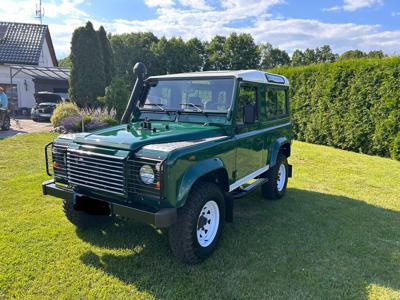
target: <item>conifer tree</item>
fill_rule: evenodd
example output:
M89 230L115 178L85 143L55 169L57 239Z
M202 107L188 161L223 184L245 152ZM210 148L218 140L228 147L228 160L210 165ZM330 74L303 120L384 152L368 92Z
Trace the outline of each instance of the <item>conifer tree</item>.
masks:
M114 61L112 49L105 30L103 26L100 26L99 30L97 32L100 44L100 48L102 53L104 66L105 84L105 86L108 86L111 82L114 71Z
M72 68L71 68L69 93L70 99L74 101L81 106L92 106L96 104L98 96L104 96L105 85L104 64L98 36L91 22L87 22L86 26L77 28L73 34L71 44L71 60Z

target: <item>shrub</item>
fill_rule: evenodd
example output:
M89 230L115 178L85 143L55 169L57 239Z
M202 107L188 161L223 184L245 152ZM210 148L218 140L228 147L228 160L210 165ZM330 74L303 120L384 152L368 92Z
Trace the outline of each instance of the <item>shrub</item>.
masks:
M67 132L80 132L82 128L82 116L80 115L75 115L73 116L67 117L61 121L61 122L60 126L64 128Z
M400 134L399 132L396 138L395 138L391 148L391 154L392 158L397 159L395 160L400 160Z
M272 72L285 75L289 80L291 85L290 92L292 120L294 127L294 134L296 139L318 144L323 144L339 148L368 154L384 156L399 159L400 129L400 57L390 57L382 59L363 59L339 61L334 63L314 65L299 67L289 67L275 68Z
M88 131L92 131L104 128L109 127L109 124L106 123L96 118L93 118L90 122L86 123L85 124L85 130Z
M75 103L71 102L60 102L56 107L51 118L51 123L52 123L54 127L58 127L62 124L61 123L65 118L74 116L79 115L79 108Z
M116 118L116 110L114 109L100 108L101 107L93 109L92 108L88 108L82 109L81 114L85 116L89 116L96 119L101 122L104 123L108 124L110 126L114 126L118 124L118 122Z
M99 108L95 109L85 108L87 109L82 109L79 113L65 118L61 121L60 125L64 131L71 132L82 132L82 123L83 121L84 131L92 131L112 126L119 124L118 123L115 118L115 110L108 111L107 109L103 109Z

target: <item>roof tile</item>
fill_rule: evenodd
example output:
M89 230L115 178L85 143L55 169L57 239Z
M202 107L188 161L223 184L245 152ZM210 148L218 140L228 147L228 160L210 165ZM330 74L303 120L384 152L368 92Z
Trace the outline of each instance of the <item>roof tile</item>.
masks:
M48 29L47 25L33 24L18 23L4 22L0 22L0 63L24 64L29 65L38 65L41 51L45 35Z

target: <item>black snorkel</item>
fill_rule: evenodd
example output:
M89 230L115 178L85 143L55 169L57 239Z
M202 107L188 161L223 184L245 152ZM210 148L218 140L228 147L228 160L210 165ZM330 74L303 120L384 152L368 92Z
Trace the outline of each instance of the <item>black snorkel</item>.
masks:
M134 108L137 104L144 86L144 77L146 73L146 68L144 64L140 62L137 62L132 70L137 77L136 81L131 93L127 106L123 115L120 123L123 124L127 123L130 121L130 117Z

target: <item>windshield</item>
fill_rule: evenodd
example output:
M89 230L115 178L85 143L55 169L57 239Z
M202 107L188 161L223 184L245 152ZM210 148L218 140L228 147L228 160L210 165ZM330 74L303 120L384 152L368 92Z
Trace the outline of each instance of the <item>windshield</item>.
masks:
M231 106L234 86L234 79L203 79L199 80L161 80L157 82L151 82L149 91L143 107L145 110L166 111L195 112L200 112L227 113Z

